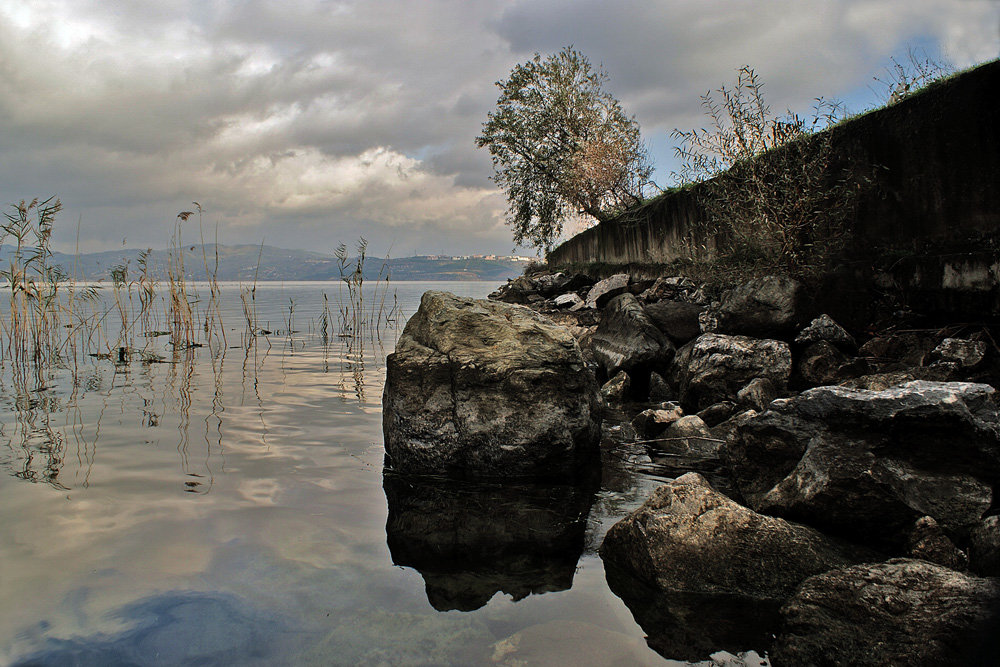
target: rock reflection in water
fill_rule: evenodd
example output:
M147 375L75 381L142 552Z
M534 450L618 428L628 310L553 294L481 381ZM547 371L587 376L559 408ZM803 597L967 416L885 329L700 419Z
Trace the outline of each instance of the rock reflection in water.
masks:
M607 581L611 591L622 599L646 634L648 646L664 657L673 660L696 661L704 660L719 650L737 654L752 650L761 655L770 647L778 620L779 602L738 596L656 591L627 573L609 563L605 563Z
M448 480L419 479L387 473L382 481L388 504L387 541L394 564L413 568L423 575L428 600L435 609L470 611L483 606L500 590L517 601L534 594L570 589L578 561L583 551L587 518L594 494L589 487L533 485L476 485Z

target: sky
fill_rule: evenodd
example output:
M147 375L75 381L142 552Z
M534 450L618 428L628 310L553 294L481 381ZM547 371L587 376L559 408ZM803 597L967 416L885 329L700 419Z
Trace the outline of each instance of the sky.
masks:
M204 236L227 244L250 243L327 252L365 236L373 253L401 257L415 254L534 253L514 246L504 219L506 198L493 182L490 155L473 143L498 96L496 85L516 64L571 44L608 73L608 88L638 121L657 167L655 181L666 188L676 165L670 131L704 126L699 95L734 81L737 68L751 64L764 82L767 101L774 110L808 111L815 97L838 98L856 112L875 105L885 68L912 49L962 68L1000 56L1000 0L508 0L372 0L359 2L318 0L0 0L0 205L55 195L64 203L54 231L55 248L68 252L168 246L177 214L201 203ZM201 234L196 215L182 225L182 239L195 243Z

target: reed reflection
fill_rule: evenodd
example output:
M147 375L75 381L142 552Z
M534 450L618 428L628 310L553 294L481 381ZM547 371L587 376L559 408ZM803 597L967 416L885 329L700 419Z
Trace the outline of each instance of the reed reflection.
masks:
M530 595L570 589L578 561L583 552L588 515L594 496L593 489L570 486L518 485L475 485L446 480L417 479L386 472L382 484L388 502L387 541L393 563L418 570L424 579L428 601L436 609L470 611L483 606L499 591L518 601Z

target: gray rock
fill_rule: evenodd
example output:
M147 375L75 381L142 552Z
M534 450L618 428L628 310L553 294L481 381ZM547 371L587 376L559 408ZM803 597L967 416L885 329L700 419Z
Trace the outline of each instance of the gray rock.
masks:
M982 341L946 338L930 352L930 358L939 361L954 363L963 369L973 369L981 365L985 359L988 349L987 344Z
M733 415L728 419L716 425L710 429L713 436L724 443L728 443L734 432L744 423L758 414L757 410L746 410Z
M637 368L649 369L653 365L665 365L673 357L674 347L651 322L633 294L625 293L613 298L603 311L601 320L591 342L594 358L605 370L609 378L621 370L631 371Z
M570 282L570 277L560 272L553 274L546 274L535 276L534 281L535 289L544 297L552 297L562 292Z
M982 520L971 533L969 552L971 567L975 572L985 576L1000 577L1000 516L994 515Z
M664 300L665 299L683 299L688 295L696 290L696 284L688 278L679 276L675 277L663 277L657 278L653 285L639 294L639 299L646 303Z
M914 367L906 370L881 373L865 374L839 382L840 386L855 389L862 389L872 391L881 391L893 387L897 387L916 380L920 380L940 382L949 380L950 373L944 372L940 369L932 367Z
M629 282L629 278L628 274L615 274L594 284L588 292L585 305L589 308L601 308L609 301L613 298L627 291Z
M794 343L801 345L808 345L823 341L844 349L853 350L857 349L857 345L853 337L827 314L822 314L814 320L796 336Z
M611 405L619 405L624 401L631 386L631 381L628 375L625 371L620 371L600 388L600 393L605 402Z
M707 425L697 416L692 415L683 417L671 423L654 444L657 449L663 452L689 459L697 459L702 461L718 459L720 455L720 449L724 441L714 436Z
M894 559L884 563L859 565L838 569L809 578L782 608L783 627L772 653L774 665L965 665L994 664L1000 644L1000 633L996 632L996 613L1000 598L1000 582L973 577L921 560Z
M720 301L711 305L702 320L702 331L708 333L720 333L758 337L777 337L791 334L803 322L806 309L805 286L792 278L780 276L766 276L746 283L726 292Z
M684 302L666 300L647 304L644 310L656 327L674 342L678 344L683 344L697 337L700 333L699 316L704 309L702 305Z
M945 533L934 519L928 515L917 520L909 536L909 548L907 553L909 557L923 560L956 570L963 571L968 568L968 558Z
M666 437L685 438L693 437L710 438L712 437L708 427L701 418L695 415L691 415L682 417L670 424L665 433Z
M899 549L909 528L920 516L931 515L948 533L966 534L992 504L992 486L1000 477L1000 429L991 386L966 383L913 382L876 393L830 386L809 390L794 398L774 401L768 410L738 427L726 449L729 466L741 494L755 510L795 519L863 541Z
M642 411L633 419L631 423L637 433L643 437L648 438L656 437L663 433L667 428L671 424L684 416L683 410L679 404L673 403L668 403L658 408L651 408Z
M383 399L383 425L387 464L397 471L472 478L569 478L597 458L600 435L599 399L594 375L585 367L579 346L567 331L526 308L489 301L468 299L443 292L426 292L417 313L408 322L393 353L387 357L387 374Z
M814 386L835 384L844 379L841 370L849 360L837 347L826 341L818 341L810 345L803 352L798 362L797 369L799 378L807 385Z
M759 377L752 380L738 392L736 397L737 403L741 406L759 411L765 410L770 403L778 396L778 390L773 381L769 379Z
M785 386L791 372L791 355L788 345L781 341L756 339L740 336L729 336L717 334L704 334L678 350L671 368L671 373L678 383L681 403L702 409L721 401L734 399L738 391L754 378L767 378L782 390Z
M652 402L657 402L672 401L676 399L676 393L663 378L660 374L654 371L650 373L649 386L649 400Z
M930 352L936 345L935 339L928 335L910 332L903 333L890 333L877 336L863 344L859 349L858 355L871 359L873 363L880 363L887 366L884 371L890 372L923 365Z
M570 292L557 297L552 301L557 308L564 308L574 312L585 307L585 302L579 295L573 292Z
M810 528L753 512L714 490L702 475L688 473L657 489L645 503L610 529L600 549L602 559L661 591L734 595L760 599L780 599L788 595L805 577L858 560L859 555Z
M713 427L731 418L737 411L737 407L735 403L731 401L722 401L706 408L697 413L697 416L701 418L709 427Z

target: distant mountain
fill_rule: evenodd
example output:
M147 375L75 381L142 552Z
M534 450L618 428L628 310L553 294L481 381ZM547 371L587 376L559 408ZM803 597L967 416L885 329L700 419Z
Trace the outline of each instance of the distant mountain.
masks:
M183 262L185 277L189 280L204 280L212 272L219 281L321 281L340 280L342 274L339 261L332 255L260 245L231 245L197 244L183 247ZM521 274L529 258L514 257L478 256L423 256L388 259L370 256L366 258L363 271L366 281L388 276L392 280L485 280L499 282ZM118 250L75 255L54 252L51 263L62 266L67 275L90 281L110 280L112 270L124 268L127 276L134 279L141 273L141 250L124 248ZM157 280L163 280L167 277L168 251L152 249L147 258L150 276ZM0 268L6 268L8 259L13 250L10 246L0 246ZM348 273L352 272L357 258L351 258L345 268Z

